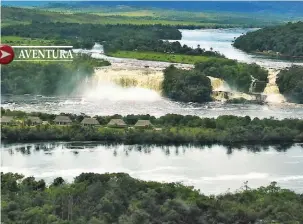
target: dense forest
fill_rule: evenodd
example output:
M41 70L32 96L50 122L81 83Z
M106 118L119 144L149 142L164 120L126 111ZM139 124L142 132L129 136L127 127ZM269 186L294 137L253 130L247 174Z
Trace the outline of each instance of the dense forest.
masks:
M303 67L301 66L292 66L292 67L282 70L278 75L277 81L276 81L280 91L287 99L288 101L303 104Z
M2 36L15 36L29 38L36 38L50 40L54 40L54 44L60 44L68 42L75 48L87 48L91 49L95 42L102 43L106 53L113 52L118 50L141 51L149 51L167 53L177 53L191 55L199 55L225 57L217 52L207 51L198 47L195 49L189 47L185 45L183 47L178 41L171 43L163 40L167 39L177 40L181 40L181 32L176 28L170 26L158 25L111 25L68 23L62 23L58 22L54 23L49 23L33 22L33 23L25 25L24 24L14 25L2 28Z
M70 93L82 82L87 78L91 77L94 73L94 67L106 66L110 64L109 62L101 60L93 59L91 57L83 55L74 55L74 58L72 62L60 62L62 63L54 62L22 62L12 63L1 67L1 94L39 94L43 95L66 94Z
M91 48L95 42L104 42L120 39L121 41L129 39L129 42L136 40L149 40L172 39L181 39L181 32L177 29L169 26L165 26L157 25L159 26L137 25L113 25L91 24L67 23L62 23L58 22L54 23L48 23L34 22L27 25L21 24L2 28L2 36L16 36L36 38L62 40L68 39L73 44L74 48L82 47L83 48Z
M211 101L212 86L211 85L210 79L206 77L203 73L196 70L187 70L177 69L172 65L164 70L164 78L162 90L164 95L172 99L177 101L190 102L196 102L201 103Z
M33 177L25 177L19 174L9 173L1 173L1 192L2 222L9 224L29 223L34 224L46 223L63 224L156 224L194 224L217 223L233 224L238 223L301 223L303 219L303 195L278 187L276 182L272 182L269 186L251 190L245 182L241 191L216 196L206 196L191 187L185 186L179 183L162 183L137 180L124 173L103 174L83 173L76 177L73 183L66 183L62 177L56 177L48 188L44 180L37 180Z
M284 25L277 26L264 28L253 32L250 32L237 38L234 43L234 46L247 52L262 52L270 54L274 54L284 56L299 57L303 57L303 22L299 22L295 23L288 23Z
M257 80L259 84L256 89L252 90L255 92L263 92L264 89L268 80L267 81L268 72L256 64L251 64L241 63L234 60L211 58L213 59L198 63L195 65L195 69L205 74L205 75L223 79L225 81L226 81L231 88L243 92L248 93L253 79Z
M73 124L68 126L63 126L53 125L53 120L56 115L33 112L29 114L21 111L13 111L1 109L2 116L13 116L20 119L23 119L30 115L34 116L38 116L43 120L49 121L49 125L28 126L23 124L15 126L2 125L1 129L2 133L1 140L16 142L16 141L61 140L69 141L74 140L102 141L110 143L141 144L185 144L190 143L194 144L217 143L231 144L232 143L260 143L303 142L303 120L293 119L275 120L274 118L261 120L257 118L229 116L220 116L217 118L201 118L197 116L169 114L158 118L148 115L128 115L124 117L120 115L106 116L95 116L101 126L85 127L80 124L85 115L80 115L66 114L73 120ZM112 118L119 118L124 120L128 126L132 126L140 119L150 120L154 127L161 128L159 129L150 128L144 129L130 128L110 128L106 126Z

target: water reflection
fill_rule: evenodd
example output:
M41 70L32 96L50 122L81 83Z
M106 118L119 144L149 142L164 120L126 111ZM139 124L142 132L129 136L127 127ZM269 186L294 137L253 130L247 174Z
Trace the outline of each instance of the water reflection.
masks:
M215 145L225 149L227 155L232 155L236 151L245 151L254 153L270 151L270 147L278 152L288 152L286 151L295 145L291 143L286 143L274 145L246 145L242 144L222 145L218 144L196 145L189 144L179 145L127 145L113 144L101 142L51 142L49 143L31 143L17 144L3 143L1 146L2 149L6 149L10 155L14 155L16 153L20 153L24 155L30 155L34 151L39 151L43 150L44 154L51 155L53 150L63 149L70 150L74 155L78 155L82 150L92 152L100 146L104 147L108 150L113 151L113 155L116 156L120 153L127 155L132 152L142 153L147 154L151 154L154 148L160 149L166 156L170 156L172 154L176 155L176 156L185 154L187 150L197 149L202 150L207 150L212 149ZM303 144L294 144L296 145L303 148Z
M250 188L268 184L273 181L277 181L280 186L294 190L298 192L303 192L303 144L261 145L235 145L231 146L213 145L170 145L106 145L99 142L38 142L40 143L12 144L1 144L2 172L9 172L20 173L26 176L33 176L39 179L43 178L48 183L52 182L54 178L61 176L67 181L71 181L82 172L104 173L109 172L123 172L140 179L164 182L181 182L187 185L191 185L207 194L216 194L226 192L227 188L232 191L238 189L245 181L249 181Z

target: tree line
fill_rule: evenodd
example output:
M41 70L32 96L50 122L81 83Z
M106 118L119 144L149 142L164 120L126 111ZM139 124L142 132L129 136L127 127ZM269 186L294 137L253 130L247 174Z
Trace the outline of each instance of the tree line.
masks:
M23 62L13 63L3 66L1 73L2 74L1 81L1 94L39 94L44 95L67 94L72 93L75 88L87 78L90 78L94 73L94 68L104 66L110 65L109 62L102 60L94 59L86 55L74 55L73 62Z
M292 23L290 22L286 24L273 27L268 27L252 32L248 32L248 33L237 38L234 42L234 46L247 52L263 52L271 54L271 53L280 56L303 57L303 22L301 21L296 23Z
M178 41L172 43L162 40L180 40L182 36L180 31L175 27L164 25L114 25L92 24L66 23L56 22L57 23L47 22L33 22L29 24L12 25L7 27L3 27L2 32L2 36L14 36L30 38L37 38L49 40L53 40L55 44L62 44L68 42L75 48L87 48L91 49L96 42L104 44L105 53L114 52L118 50L143 51L149 51L167 53L173 53L193 55L199 55L225 57L222 55L213 51L207 51L198 47L195 49L185 45L182 46Z
M72 183L68 183L61 177L55 178L48 187L44 180L37 180L33 177L28 177L15 173L1 173L1 188L2 222L9 224L29 223L34 224L42 223L67 224L145 224L185 224L220 223L232 224L239 223L300 223L303 219L303 194L297 194L290 190L282 189L274 181L269 186L250 189L246 181L241 189L234 193L227 193L216 196L206 196L193 188L179 183L162 183L137 180L124 173L101 174L89 173L83 173L76 177Z
M181 32L177 29L169 26L159 25L155 26L147 25L114 25L92 24L66 23L56 22L57 23L49 22L38 22L36 21L26 25L22 24L18 25L12 25L7 27L3 27L2 32L2 36L16 36L32 38L50 39L59 40L68 40L73 44L74 48L91 48L95 42L106 42L118 39L125 40L129 37L130 41L139 39L148 40L173 39L177 40L181 38Z
M202 118L197 116L169 114L158 118L148 115L131 115L123 116L119 115L107 116L95 116L102 126L85 127L80 124L85 115L61 114L69 116L73 120L73 124L69 126L60 126L51 124L56 115L35 112L28 114L24 112L6 110L2 109L2 116L14 116L17 118L23 118L27 116L38 116L43 120L47 120L51 123L48 125L26 126L28 125L10 126L4 125L1 127L2 135L2 140L13 142L20 141L47 141L51 140L68 141L74 140L85 141L102 141L110 143L141 144L190 144L222 143L226 144L239 143L264 143L303 142L303 121L298 119L292 119L276 120L272 118L261 120L257 118L230 116L224 115L217 118ZM112 118L118 118L122 119L129 125L133 125L140 119L150 120L154 127L160 128L160 130L151 128L147 129L125 128L113 128L105 127Z

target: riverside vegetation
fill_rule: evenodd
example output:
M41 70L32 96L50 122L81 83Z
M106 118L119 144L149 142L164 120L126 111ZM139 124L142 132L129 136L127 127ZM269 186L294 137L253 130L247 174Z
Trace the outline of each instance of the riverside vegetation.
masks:
M2 222L9 224L29 223L34 224L43 223L66 224L148 224L185 224L224 223L228 224L255 223L300 224L303 220L303 195L278 187L274 181L269 186L256 189L251 189L244 183L243 189L233 193L228 193L217 196L205 196L192 187L188 187L178 183L162 183L137 180L124 173L103 174L83 173L76 177L73 183L66 183L62 177L56 177L48 188L44 180L37 180L33 177L25 177L19 174L9 173L1 173L1 194Z
M235 47L247 52L266 53L264 54L293 57L303 57L303 22L299 22L295 23L290 23L273 27L268 27L252 32L248 32L248 33L237 38L234 43Z
M53 62L24 62L12 63L1 68L1 94L40 94L44 95L65 94L69 94L82 82L88 77L91 77L94 73L94 68L97 67L110 65L109 62L102 60L94 59L88 56L82 55L74 55L74 58L72 62L55 63Z
M67 141L74 140L102 141L110 143L141 144L185 144L190 143L194 144L217 143L231 144L232 143L260 143L303 142L303 120L293 119L275 120L274 118L261 120L257 118L229 116L220 116L217 118L201 118L197 116L185 116L173 114L168 114L158 118L148 115L128 115L124 117L120 115L106 116L95 116L101 126L83 127L80 123L85 116L68 114L74 124L65 126L55 125L52 123L55 117L55 115L34 112L29 114L21 111L12 111L2 109L2 115L7 116L13 116L17 119L25 119L28 115L38 116L43 120L49 121L50 124L44 125L30 126L22 124L16 126L2 125L1 129L2 133L1 138L5 141L15 142L18 141L34 141L63 140ZM106 126L112 118L122 118L129 126L133 125L140 119L150 120L153 126L161 129L149 128L111 128Z

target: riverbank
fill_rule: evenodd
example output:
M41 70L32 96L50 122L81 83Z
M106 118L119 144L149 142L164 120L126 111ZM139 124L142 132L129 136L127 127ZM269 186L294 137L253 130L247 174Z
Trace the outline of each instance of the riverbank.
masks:
M287 61L291 61L301 63L303 62L303 56L298 56L284 55L279 54L279 52L268 52L253 51L249 52L246 53L248 53L257 55L262 56L264 56L270 59L282 60Z
M109 143L140 144L197 144L220 143L224 144L243 143L286 143L303 142L303 120L295 119L273 120L275 119L251 119L250 117L220 116L216 119L202 118L195 116L185 116L173 114L168 114L158 118L148 115L129 115L124 117L119 115L109 116L95 116L94 121L87 124L84 121L85 115L77 115L69 114L60 120L67 120L64 126L56 115L37 113L27 114L23 112L3 111L2 124L1 129L2 133L1 137L3 141L14 142L39 141L101 141ZM13 118L10 122L3 125L4 119ZM34 119L36 124L31 123ZM36 116L35 120L32 116Z
M52 126L22 127L10 127L4 126L1 128L2 134L2 141L13 142L42 141L102 141L106 143L140 144L215 144L213 143L227 144L242 143L253 144L268 143L266 144L288 143L303 142L303 135L301 130L279 127L269 127L264 130L262 127L254 126L228 128L224 130L207 128L177 127L169 127L158 130L154 129L150 130L132 129L122 129L103 127L96 128L76 126L64 126L50 125Z

